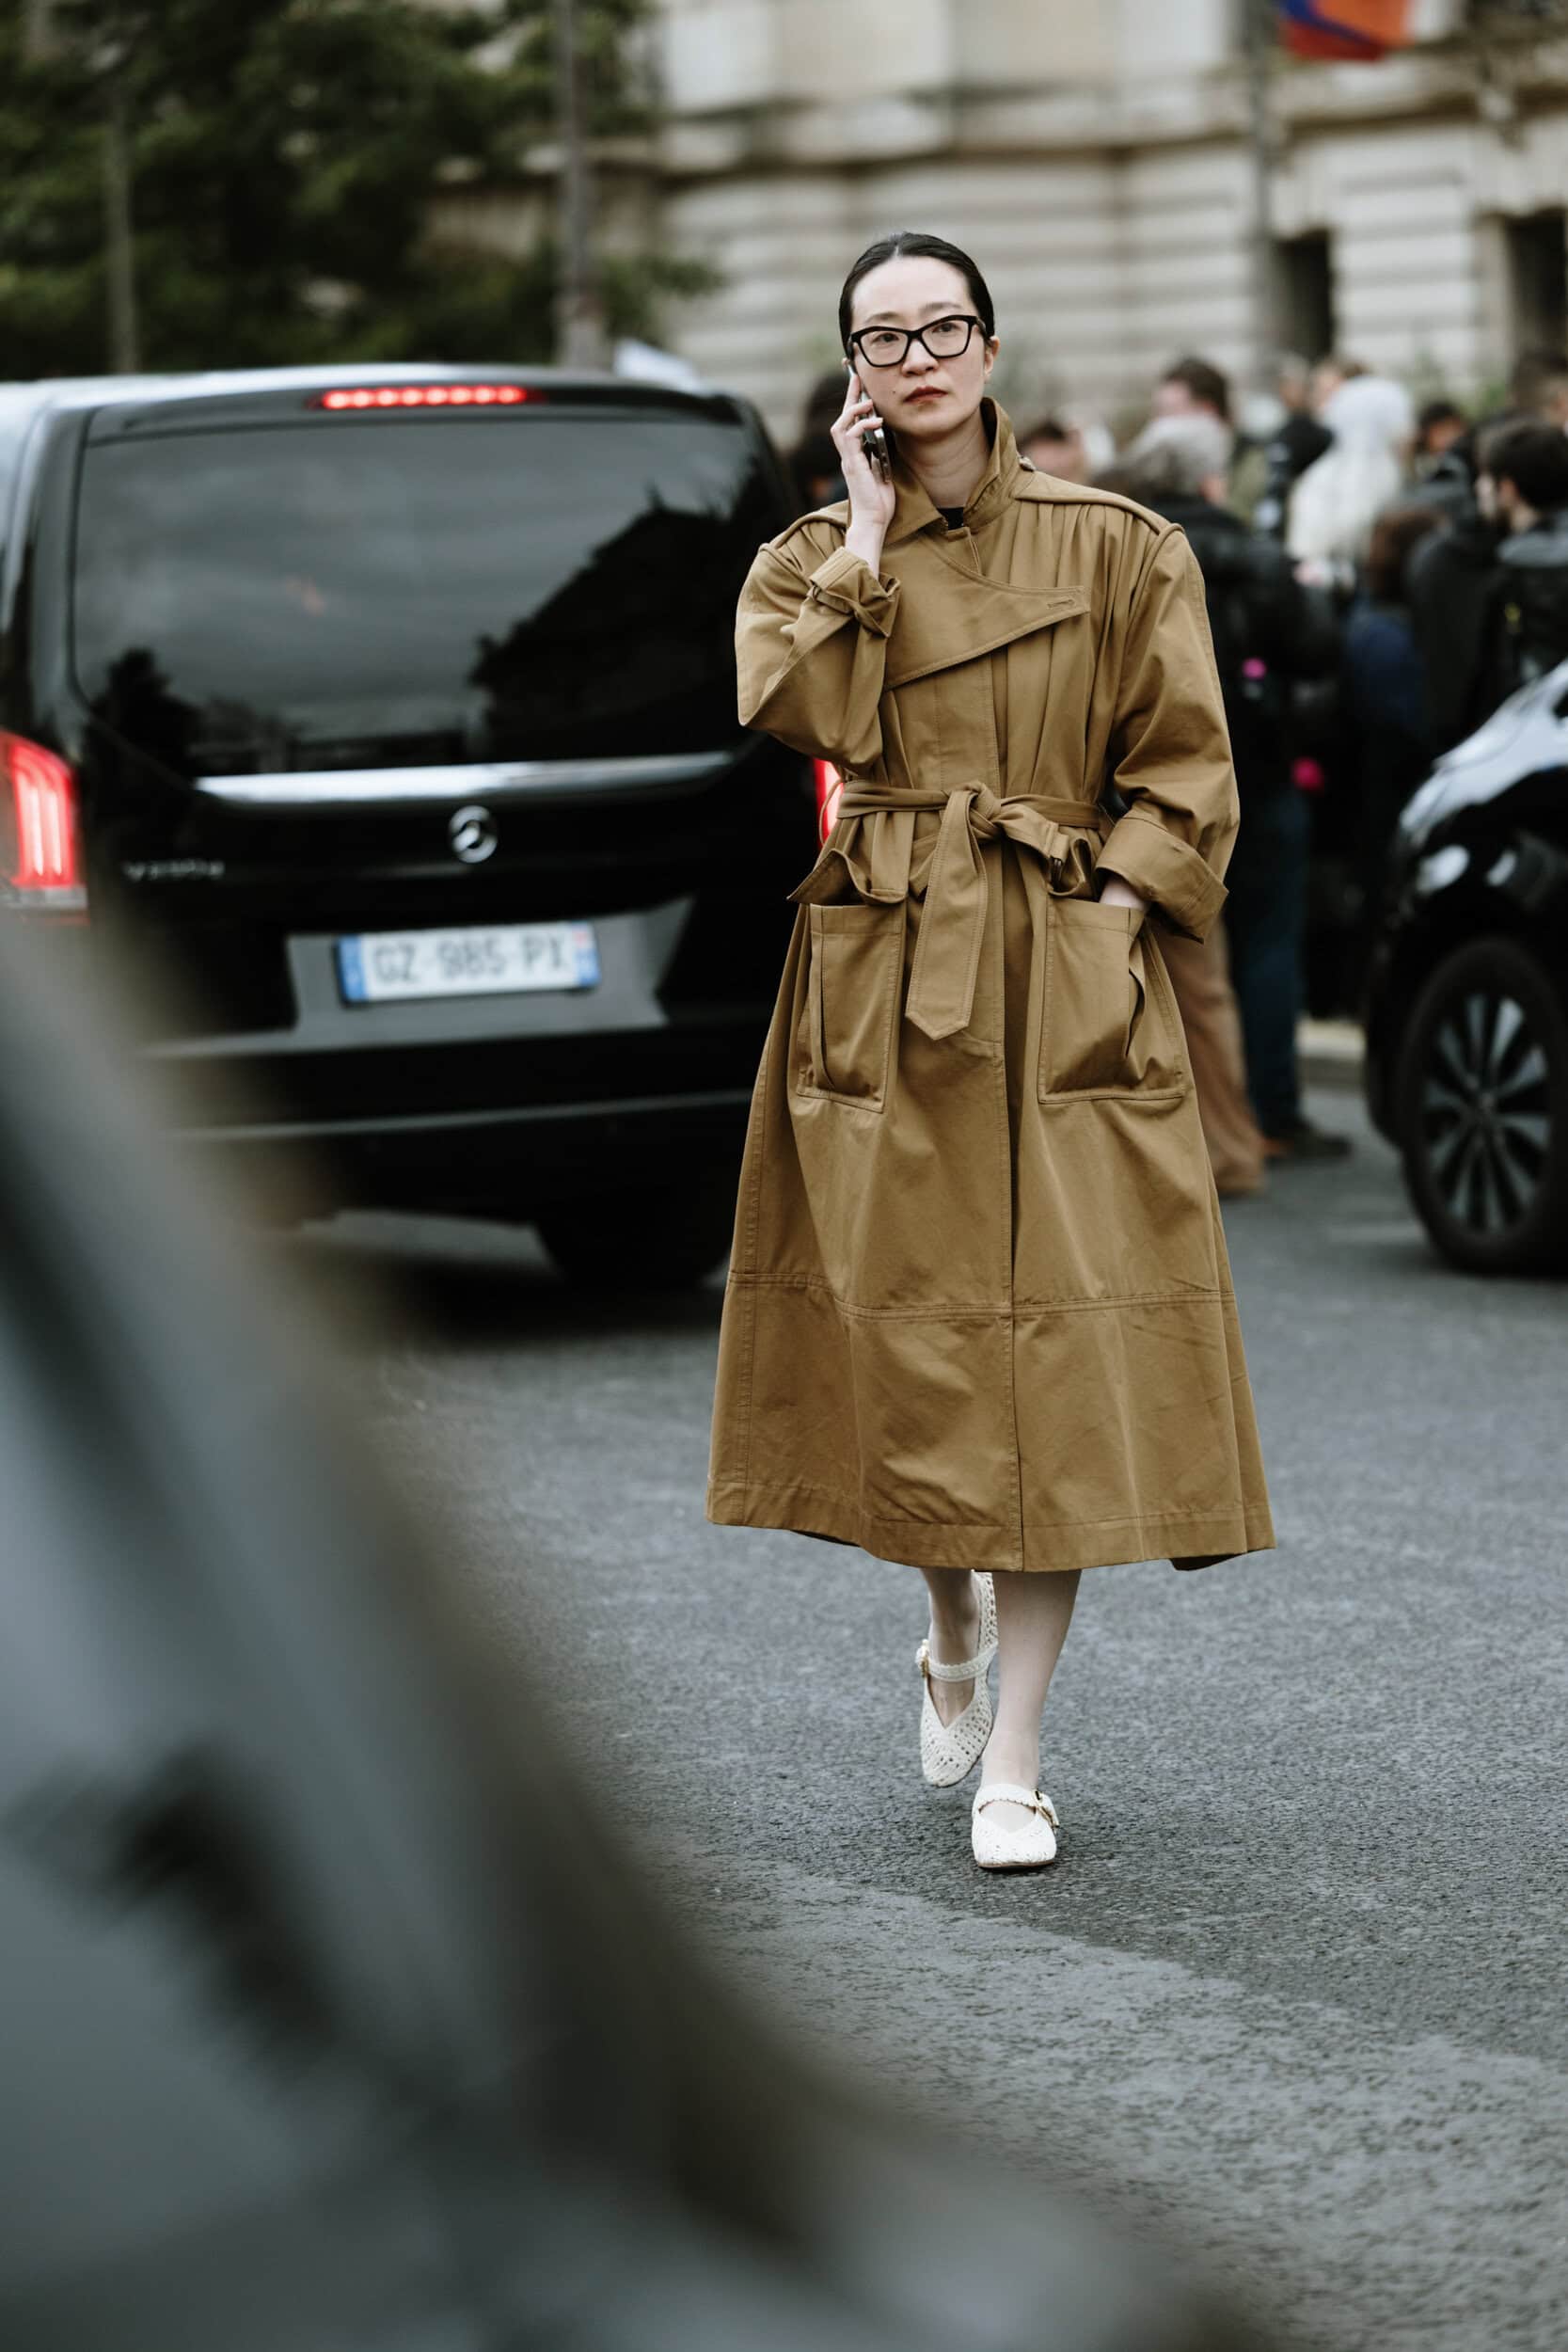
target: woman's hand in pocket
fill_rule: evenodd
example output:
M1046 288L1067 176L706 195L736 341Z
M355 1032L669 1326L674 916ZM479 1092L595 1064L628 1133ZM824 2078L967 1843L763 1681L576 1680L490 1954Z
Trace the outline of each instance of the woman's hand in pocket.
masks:
M1148 901L1143 896L1117 875L1108 874L1100 894L1101 904L1127 907L1141 915L1147 913Z

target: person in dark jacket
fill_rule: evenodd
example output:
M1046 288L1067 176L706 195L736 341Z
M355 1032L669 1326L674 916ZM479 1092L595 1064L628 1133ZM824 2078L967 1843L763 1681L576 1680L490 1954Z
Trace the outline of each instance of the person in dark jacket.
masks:
M1524 424L1496 437L1487 454L1494 512L1504 533L1497 550L1488 691L1494 706L1522 685L1530 683L1568 657L1568 435L1553 424Z
M1463 409L1450 400L1439 397L1427 401L1418 412L1416 442L1414 456L1418 474L1423 474L1465 439L1469 430L1469 422Z
M1449 504L1446 527L1424 537L1413 549L1406 565L1404 590L1424 679L1428 735L1434 754L1452 748L1484 718L1482 675L1486 660L1498 545L1503 534L1497 516L1488 459L1497 440L1527 419L1511 413L1477 427L1473 446L1475 476L1470 496ZM1413 493L1416 502L1427 502L1422 489Z
M1407 566L1406 592L1425 679L1429 730L1434 751L1448 750L1472 733L1514 689L1568 654L1568 437L1559 426L1511 415L1489 423L1478 435L1478 469L1474 509L1416 548Z
M1357 878L1362 914L1357 967L1363 969L1380 911L1388 847L1402 809L1429 770L1433 754L1423 672L1403 585L1414 550L1441 524L1438 511L1426 503L1413 503L1385 512L1373 525L1361 590L1346 619L1340 666L1340 714L1344 757L1355 783Z
M1429 509L1442 519L1458 522L1475 514L1476 433L1460 409L1449 400L1433 400L1418 411L1414 463L1415 481L1409 485L1402 512L1417 506Z
M1270 1160L1338 1156L1349 1148L1344 1137L1319 1130L1302 1112L1295 1029L1305 1004L1304 957L1311 813L1291 779L1289 682L1325 675L1336 666L1338 635L1329 600L1298 582L1291 560L1275 540L1247 524L1225 506L1227 453L1222 430L1205 418L1159 418L1140 436L1117 475L1117 486L1183 528L1201 568L1242 803L1242 825L1229 871L1226 918L1233 984L1241 1010L1249 1090Z

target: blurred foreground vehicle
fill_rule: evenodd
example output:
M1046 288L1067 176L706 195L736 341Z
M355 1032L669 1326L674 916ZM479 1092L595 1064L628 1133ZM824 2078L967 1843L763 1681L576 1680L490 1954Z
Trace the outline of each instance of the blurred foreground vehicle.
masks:
M1366 1084L1372 1119L1402 1152L1411 1197L1437 1248L1456 1265L1478 1273L1559 1269L1568 1264L1568 662L1510 697L1475 734L1440 759L1403 814L1394 849L1386 914L1370 967Z
M785 894L812 860L807 765L736 723L733 645L735 598L754 551L794 511L766 435L744 403L593 376L386 368L53 383L0 389L0 911L78 927L84 959L141 947L172 983L145 1045L188 1064L200 1144L259 1162L286 1210L369 1203L532 1219L568 1270L679 1280L704 1273L728 1248L744 1120L789 927Z
M476 1668L454 1612L317 1386L320 1339L245 1282L161 1147L128 1111L121 1086L0 938L0 1475L5 1641L0 1646L0 2344L37 2352L914 2352L936 2346L1025 2352L1236 2352L1245 2338L1145 2256L1114 2248L1039 2189L990 2180L957 2148L832 2098L736 2011L599 1834L591 1799L558 1767L531 1690Z

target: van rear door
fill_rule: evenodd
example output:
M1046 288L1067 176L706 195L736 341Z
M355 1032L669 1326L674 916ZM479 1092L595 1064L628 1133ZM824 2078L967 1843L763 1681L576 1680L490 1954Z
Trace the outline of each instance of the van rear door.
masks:
M714 797L750 750L736 719L733 636L736 596L756 546L782 523L778 470L749 413L728 400L564 389L483 408L327 406L323 393L245 401L240 419L200 400L98 411L82 447L71 563L71 673L81 718L89 852L95 877L180 920L180 909L327 925L410 925L445 918L453 895L481 920L489 897L514 913L584 912L585 871L613 893L661 887L648 864L672 871L696 845L713 846ZM463 863L452 820L473 803L491 812L495 845L482 862Z

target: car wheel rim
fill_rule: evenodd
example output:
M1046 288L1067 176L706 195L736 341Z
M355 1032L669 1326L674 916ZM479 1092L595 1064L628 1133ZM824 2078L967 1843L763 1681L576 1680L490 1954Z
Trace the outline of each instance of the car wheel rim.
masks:
M1484 1237L1501 1237L1528 1218L1544 1181L1550 1139L1547 1058L1522 1005L1510 994L1475 989L1449 1006L1433 1035L1420 1090L1420 1131L1423 1149L1436 1193L1454 1222Z

